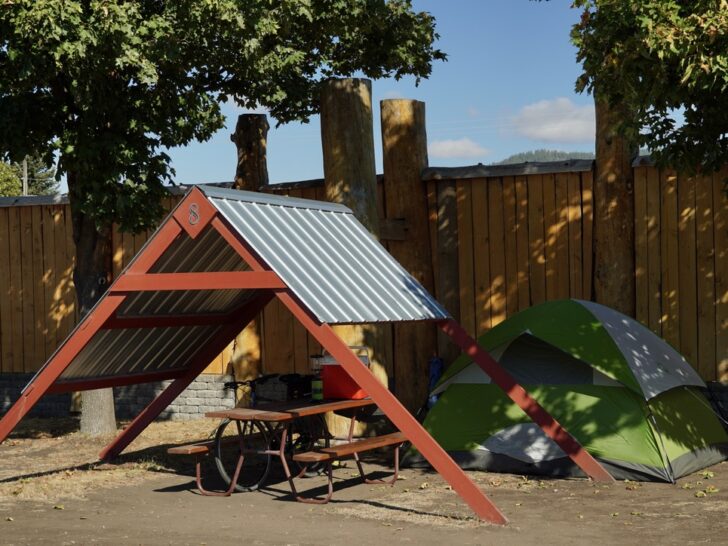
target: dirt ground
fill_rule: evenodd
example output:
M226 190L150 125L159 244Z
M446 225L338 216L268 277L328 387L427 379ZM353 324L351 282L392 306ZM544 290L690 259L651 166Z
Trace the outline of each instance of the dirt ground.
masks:
M192 460L166 457L166 447L209 436L213 426L209 421L155 423L113 464L102 464L95 459L106 441L81 437L74 420L28 421L0 447L0 544L221 544L246 542L254 544L382 544L392 540L421 544L585 544L660 544L727 543L728 537L728 466L726 462L673 484L621 482L605 486L585 480L541 480L512 475L477 472L469 473L511 521L506 527L481 524L443 480L431 472L405 469L394 487L362 485L352 463L335 471L335 499L325 507L294 503L280 474L273 477L270 487L256 493L237 493L230 497L201 497L194 488ZM312 488L314 493L323 492L324 480L320 477L300 480L301 489ZM368 468L380 473L387 468L373 463Z

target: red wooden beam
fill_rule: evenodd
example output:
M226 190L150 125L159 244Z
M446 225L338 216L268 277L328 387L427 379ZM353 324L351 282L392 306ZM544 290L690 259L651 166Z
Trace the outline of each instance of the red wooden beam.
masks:
M168 273L132 274L128 273L121 276L111 287L111 292L161 291L188 290L256 289L268 289L285 288L284 284L275 273L266 271L233 271L229 272Z
M450 319L439 323L439 327L471 358L477 363L496 385L534 421L587 475L596 481L613 482L614 478L567 431L496 361L454 320Z
M107 377L61 381L57 382L50 386L46 393L52 394L123 386L174 379L184 374L185 369L172 369L153 372Z
M185 372L174 381L147 406L112 442L103 449L99 456L103 460L110 460L117 456L191 383L228 344L265 306L273 297L273 293L269 291L261 291L259 295L245 307L236 320L231 322L209 342L200 348L185 367Z
M328 324L321 324L287 291L277 291L277 297L313 336L347 372L394 424L420 452L440 475L444 478L479 517L493 523L504 524L508 521L495 505L467 476L463 471L386 387L381 384L371 372L336 334Z

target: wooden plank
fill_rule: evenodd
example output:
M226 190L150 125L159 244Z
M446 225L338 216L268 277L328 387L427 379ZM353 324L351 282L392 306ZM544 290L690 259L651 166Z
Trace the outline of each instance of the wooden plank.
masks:
M504 229L503 196L502 183L500 179L490 179L488 186L488 216L491 262L490 266L491 282L490 288L491 302L492 326L496 326L506 318L506 278Z
M677 183L678 215L678 297L680 318L679 337L680 351L694 368L699 371L698 361L697 300L696 286L697 282L696 230L695 209L695 177L690 177L681 174L678 178Z
M472 184L484 183L480 181L460 180L456 182L457 202L457 221L459 242L458 248L460 323L470 335L475 335L476 329L475 325L474 286L473 239ZM478 221L483 221L483 217L479 217Z
M570 286L569 255L569 234L568 225L569 213L568 190L568 175L564 173L557 173L555 176L555 215L556 223L555 227L556 231L556 278L557 282L556 291L556 297L559 299L565 299L569 297Z
M73 227L72 216L70 206L67 206L64 211L66 250L66 258L68 266L68 283L64 295L64 300L66 311L64 319L66 335L72 331L79 319L79 310L76 304L76 297L75 286L73 280L73 274L75 266L75 244L73 238Z
M457 213L457 194L455 182L444 180L437 183L437 206L438 210L437 241L437 252L439 265L435 278L438 300L454 318L459 319L460 315L458 250L459 245ZM438 332L438 354L447 362L451 362L461 354L445 334Z
M479 335L492 327L491 298L490 290L491 286L490 257L491 252L489 236L489 227L488 216L489 212L488 197L488 181L479 179L472 187L472 203L475 216L478 220L473 225L474 269L475 281L475 298L476 328Z
M541 175L532 175L527 177L528 197L528 226L530 251L529 256L531 299L531 304L536 305L546 300L546 269L544 225L543 187Z
M20 223L20 252L19 257L21 262L22 282L21 301L23 312L22 332L23 342L23 372L35 371L37 358L36 354L34 333L35 321L35 284L33 275L32 222L32 207L23 206L18 208Z
M648 167L647 172L646 183L647 213L647 278L648 300L648 327L658 335L662 336L661 259L661 189L659 171L653 167Z
M264 374L279 373L292 373L293 351L292 337L293 333L292 324L293 320L291 314L277 299L269 303L263 311L264 321L263 352L263 370Z
M518 310L519 301L518 290L518 272L517 229L516 192L514 177L503 177L503 203L505 266L506 292L506 316L513 316Z
M437 247L437 232L438 218L437 195L437 187L435 181L431 180L427 182L426 192L428 212L429 238L430 242L433 276L436 280L439 265ZM434 282L433 293L436 299L440 299L437 293L437 282Z
M13 207L9 212L9 226L10 286L11 309L13 316L13 350L12 371L18 373L24 372L24 350L23 331L24 327L23 316L23 293L21 257L22 232L21 228L20 207Z
M728 201L724 189L724 182L728 176L728 171L724 170L713 176L714 233L715 255L715 283L716 305L716 349L717 379L723 382L728 381Z
M112 227L112 273L113 279L118 278L124 266L123 259L123 248L122 241L123 237L118 225L114 224Z
M583 296L583 263L582 254L583 250L582 233L582 199L579 173L569 173L567 183L567 191L568 211L567 215L568 225L568 259L569 281L569 297L581 299Z
M123 267L126 267L134 256L135 254L135 249L134 234L127 232L122 232L122 242L121 240L122 248L122 263Z
M558 265L556 261L556 253L558 224L555 200L555 178L553 174L542 175L543 205L544 231L545 246L544 250L545 260L546 296L546 300L553 300L558 299L557 284L558 286Z
M529 257L528 210L529 206L527 181L525 177L516 177L515 182L516 204L516 238L517 262L518 302L518 311L523 310L529 307L531 302L530 297L529 266Z
M54 302L53 320L56 324L56 345L60 344L68 334L68 322L65 317L71 312L66 306L66 293L71 289L72 275L72 262L67 253L70 249L67 244L65 215L70 212L68 206L60 206L53 211L53 223L54 243L53 247L56 281L53 298Z
M696 290L697 294L698 346L698 371L704 380L713 380L717 378L716 360L716 322L715 279L715 256L713 216L713 181L711 175L697 177L695 190L696 206L696 247L697 275Z
M678 212L677 189L677 174L671 170L662 170L660 176L662 193L661 228L661 247L662 337L679 350L680 339L679 335L680 319L679 315L678 282L679 257L678 250Z
M586 300L591 300L593 292L593 188L593 173L590 171L581 173L582 199L582 234L583 250L582 254L583 266L583 286L582 297Z
M33 323L34 339L34 360L30 371L36 371L46 362L46 339L48 332L46 325L47 321L46 317L47 313L45 292L50 289L46 284L43 261L44 253L43 243L42 214L44 206L37 206L27 207L30 209L32 225L31 229L33 269L32 273L34 309Z
M55 261L54 216L57 206L41 206L42 214L43 259L44 277L44 326L46 330L45 339L45 358L48 359L55 350L57 345L56 341L57 329L57 324L54 317L55 311L56 272L55 265Z
M14 358L13 341L15 324L12 306L12 296L10 246L10 231L9 220L11 208L0 208L0 373L8 373L13 371L13 362Z
M636 319L645 325L649 324L649 294L647 273L648 267L647 228L648 223L647 202L647 171L645 167L634 168L634 191L635 213L635 277Z

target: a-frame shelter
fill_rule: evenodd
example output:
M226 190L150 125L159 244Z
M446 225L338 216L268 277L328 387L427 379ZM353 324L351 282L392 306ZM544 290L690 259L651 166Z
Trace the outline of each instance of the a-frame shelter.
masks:
M399 402L361 363L330 325L406 321L433 321L464 351L539 425L590 478L611 481L611 477L516 381L470 337L448 313L358 222L349 208L336 204L208 187L196 187L190 190L104 295L23 390L20 397L0 421L0 443L44 394L174 380L100 454L101 459L112 459L130 444L204 369L207 365L274 297L281 301L310 333L340 364L394 424L482 519L503 524L506 518Z

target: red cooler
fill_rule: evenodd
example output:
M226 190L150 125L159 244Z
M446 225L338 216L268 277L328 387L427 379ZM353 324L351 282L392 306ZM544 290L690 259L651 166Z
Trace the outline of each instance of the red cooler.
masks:
M325 354L317 360L321 366L320 373L323 385L323 399L361 399L365 398L369 395L358 386L341 365L328 354ZM368 351L366 347L355 346L350 348L355 352L364 366L369 367L370 363Z

